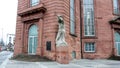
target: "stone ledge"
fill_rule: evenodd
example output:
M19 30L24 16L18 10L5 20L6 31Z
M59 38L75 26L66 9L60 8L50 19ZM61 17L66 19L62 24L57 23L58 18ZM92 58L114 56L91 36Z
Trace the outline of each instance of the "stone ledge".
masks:
M29 14L39 12L45 13L47 9L45 8L43 4L40 4L40 5L32 7L29 8L22 11L19 11L18 14L20 16L28 15Z
M68 46L57 46L56 49L57 52L68 52Z

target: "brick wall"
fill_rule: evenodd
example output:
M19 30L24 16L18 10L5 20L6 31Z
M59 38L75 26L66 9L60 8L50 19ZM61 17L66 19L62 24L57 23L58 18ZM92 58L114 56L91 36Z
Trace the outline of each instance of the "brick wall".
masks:
M32 24L36 24L38 27L38 39L39 37L38 42L37 55L46 56L51 59L56 60L56 48L55 41L58 29L58 26L57 15L62 15L64 19L65 24L66 34L65 38L68 44L69 52L69 58L71 61L72 57L72 52L75 51L76 53L76 59L80 59L82 54L83 58L93 58L91 59L98 58L108 58L113 52L114 43L113 36L113 31L110 24L109 23L110 20L114 18L112 2L112 0L103 0L105 1L99 0L94 0L94 4L95 22L95 37L85 37L84 34L83 12L83 8L82 0L75 0L75 23L76 27L75 32L76 36L71 35L70 32L70 0L40 0L40 4L36 6L35 7L42 5L48 10L43 14L40 13L42 12L32 14L30 15L26 15L26 17L21 17L18 15L17 18L16 31L15 46L15 50L14 55L21 54L19 53L23 53L27 54L28 52L28 32L29 28ZM30 1L28 0L18 0L18 14L21 12L22 11L28 9L33 9L34 7L30 7ZM90 53L84 52L84 43L86 42L95 42L95 48L96 48L94 53ZM51 46L52 50L51 51L47 51L46 48L46 43L47 41L51 41L52 47ZM33 20L34 18L36 19L37 17L37 20ZM40 19L39 18L38 20L39 16L41 16ZM81 31L82 29L82 33ZM82 48L80 47L82 46ZM81 52L82 49L82 53ZM82 45L81 44L82 42Z
M113 9L112 7L113 5L112 0L103 0L105 1L99 0L94 0L94 6L95 22L94 21L95 25L96 36L92 38L85 38L84 35L82 40L83 44L83 50L82 48L83 52L83 57L86 58L93 58L91 59L96 58L108 58L110 55L111 57L113 45L113 33L111 28L111 24L110 26L109 21L114 17L113 13ZM87 42L95 42L95 52L93 53L85 53L84 50L84 43Z
M72 54L71 54L74 50L76 53L76 58L79 59L81 54L80 53L80 27L79 27L80 25L79 20L80 22L79 16L80 18L78 10L80 10L79 7L77 7L75 8L77 13L76 14L77 16L75 24L76 22L76 33L77 37L75 37L71 35L70 36L70 32L69 28L70 30L69 24L70 26L70 21L69 17L70 15L69 11L70 7L69 4L69 0L41 0L40 4L42 3L47 10L42 19L40 20L42 21L36 21L36 23L33 21L31 21L25 22L20 19L22 18L18 16L16 28L16 38L15 47L15 51L14 55L16 55L22 53L28 53L28 32L29 28L31 25L32 24L36 24L38 27L39 35L43 34L42 35L42 36L38 38L43 38L41 39L42 40L38 39L39 42L38 43L37 54L39 55L46 56L51 59L55 60L56 52L56 48L55 41L58 29L58 26L57 15L62 15L64 19L66 30L66 40L68 44L69 48L69 57L70 55L69 59L72 59ZM29 0L19 0L18 7L18 14L22 11L29 8ZM52 50L50 51L46 51L46 43L47 41L51 41L52 46ZM76 6L79 6L79 1L76 0ZM41 23L43 24L40 24Z

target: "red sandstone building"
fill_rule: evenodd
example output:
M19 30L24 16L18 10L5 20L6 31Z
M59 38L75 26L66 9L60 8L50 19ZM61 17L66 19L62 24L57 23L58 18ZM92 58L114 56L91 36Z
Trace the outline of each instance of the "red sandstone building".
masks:
M119 14L120 8L120 4L119 0L18 0L18 11L16 29L15 49L14 55L17 55L23 53L23 54L34 55L38 55L47 57L50 59L59 61L59 57L63 60L67 60L84 58L91 59L107 58L113 55L120 56L120 16L119 18L120 12ZM61 15L63 17L65 24L65 28L66 32L65 39L67 43L68 46L62 48L57 48L56 45L55 41L58 30L58 24L57 15ZM63 51L60 54L59 50ZM61 54L62 56L58 55Z

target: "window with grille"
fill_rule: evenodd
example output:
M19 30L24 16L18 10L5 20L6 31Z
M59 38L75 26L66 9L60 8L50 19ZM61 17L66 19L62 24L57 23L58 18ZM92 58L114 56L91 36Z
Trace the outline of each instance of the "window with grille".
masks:
M119 4L118 0L113 0L113 4L114 14L119 14Z
M10 36L9 39L10 44L12 39Z
M75 5L74 7L75 3L74 5L75 1L74 0L70 0L70 32L71 34L75 34L75 7L74 9Z
M93 0L83 0L83 4L84 14L84 35L87 36L95 36L95 32L94 19L94 9Z
M119 32L115 32L114 36L115 38L115 46L117 54L117 56L120 56L120 33Z
M95 43L91 42L93 43L85 43L85 47L84 51L87 52L95 52Z
M32 7L33 6L34 6L39 4L39 0L30 0L31 2L30 1Z

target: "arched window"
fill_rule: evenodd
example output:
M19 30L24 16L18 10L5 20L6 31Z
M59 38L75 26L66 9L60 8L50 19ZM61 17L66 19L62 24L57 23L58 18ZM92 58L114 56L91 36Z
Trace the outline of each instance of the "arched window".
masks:
M38 41L38 35L37 26L36 25L32 25L29 29L29 33L28 44L28 53L31 54L36 54L36 52Z
M36 25L32 25L29 29L29 36L37 36L38 32L37 31L37 26Z

